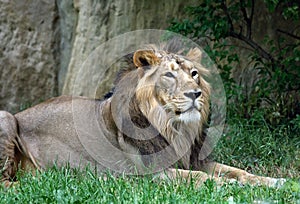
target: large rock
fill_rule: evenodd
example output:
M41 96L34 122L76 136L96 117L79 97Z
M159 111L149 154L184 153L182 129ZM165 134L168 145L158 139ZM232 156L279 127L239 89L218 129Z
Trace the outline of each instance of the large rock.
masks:
M69 65L62 93L70 95L81 95L93 97L99 97L110 89L116 69L110 69L106 70L106 67L96 66L100 61L95 61L91 66L96 67L90 73L82 75L80 71L84 61L88 58L92 51L104 42L123 33L135 30L144 29L166 29L169 25L170 20L183 14L183 8L189 5L193 5L198 1L192 0L179 1L169 0L154 0L150 1L146 0L140 0L124 1L120 0L110 1L82 0L78 0L73 2L75 9L78 10L78 18L75 37ZM101 75L93 80L99 80L99 85L100 89L96 90L92 82L90 87L85 86L93 79L91 77L98 74ZM110 57L110 50L103 50L103 55Z
M55 0L42 1L24 0L2 0L0 3L0 90L0 108L14 112L18 111L21 105L28 103L32 105L57 94L57 59L58 53L57 46L57 42L59 34L56 26L58 17L56 11Z
M65 82L65 78L67 73L71 55L72 53L73 44L76 33L75 31L77 23L78 16L78 12L75 8L72 0L56 0L59 16L60 38L60 55L59 62L58 83L59 93L61 93L63 87Z
M194 5L198 0L184 0L179 1L169 0L133 0L129 1L117 0L108 1L90 0L51 0L47 1L25 0L1 0L0 6L0 108L14 112L18 111L21 106L34 104L59 94L70 94L93 96L93 87L86 87L86 83L90 80L90 75L83 75L74 87L76 77L82 64L92 51L105 41L126 32L141 29L164 29L168 27L170 20L183 14L183 7L190 5ZM110 69L107 73L98 68L93 72L103 74L97 95L101 95L110 89L115 69Z
M113 66L109 68L100 66L101 61L96 59L84 64L86 60L94 50L108 40L130 31L145 29L164 29L168 27L171 19L181 17L184 13L184 7L198 4L198 0L151 0L132 0L128 1L120 0L102 1L96 0L50 0L46 1L28 0L0 0L0 108L14 112L18 111L21 106L32 105L58 94L77 95L83 95L93 97L100 97L112 87L112 82L117 68ZM253 39L261 44L266 33L271 38L276 39L279 35L274 27L284 30L296 27L283 20L281 15L266 16L267 9L258 5L255 11ZM234 78L250 90L254 86L257 75L256 71L249 65L247 49L240 48L238 53L246 57L241 57L241 63L233 73ZM103 48L102 58L113 58L111 50ZM89 66L89 73L80 73L83 64ZM123 49L122 42L113 49ZM99 87L94 87L95 83Z

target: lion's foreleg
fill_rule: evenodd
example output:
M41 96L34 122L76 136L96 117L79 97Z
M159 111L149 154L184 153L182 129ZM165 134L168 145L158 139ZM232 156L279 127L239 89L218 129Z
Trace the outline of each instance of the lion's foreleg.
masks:
M274 187L282 185L285 181L285 179L280 179L268 177L265 177L252 174L249 173L244 170L226 165L215 162L209 162L204 166L203 170L209 174L213 175L214 177L218 178L220 177L225 179L226 180L234 179L243 184L250 183L248 184L259 185L264 185L272 187Z
M275 178L259 176L252 174L240 169L233 167L221 164L214 162L212 162L207 165L210 167L206 167L204 171L195 171L179 169L175 169L171 168L164 171L159 174L160 179L171 179L180 180L185 179L188 183L192 179L194 184L199 185L203 184L207 179L214 180L219 186L227 182L237 181L242 184L265 185L271 187L280 187L287 180L279 178L279 179Z
M222 184L222 178L218 177L215 177L210 175L205 172L201 171L194 171L181 169L169 168L164 171L159 173L158 175L160 179L166 180L166 179L178 181L182 181L191 182L193 179L193 183L197 186L202 185L205 181L209 179L213 180L218 184Z

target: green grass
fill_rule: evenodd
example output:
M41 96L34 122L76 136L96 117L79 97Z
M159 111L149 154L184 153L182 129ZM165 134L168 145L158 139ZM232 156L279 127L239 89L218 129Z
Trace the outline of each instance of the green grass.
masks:
M293 177L300 178L300 120L297 127L294 125L289 124L276 127L276 128L268 126L263 120L261 121L256 120L255 124L240 119L232 121L227 127L223 138L219 141L218 145L214 150L214 159L220 162L228 164L245 169L252 173L267 175L275 177Z
M271 128L262 121L256 120L255 124L250 121L237 120L229 122L224 136L219 142L213 154L214 157L217 161L239 167L256 174L288 178L288 182L282 188L272 188L246 185L242 186L235 183L218 186L212 181L208 180L202 185L197 187L193 185L193 180L190 184L183 181L153 181L152 177L122 177L116 178L108 174L104 180L102 176L97 176L89 170L82 171L66 168L59 169L53 168L33 176L28 173L19 177L19 184L12 188L6 189L0 186L0 203L232 203L300 203L300 185L299 181L300 177L300 139L298 127L289 125L279 126L275 128Z
M222 186L218 186L212 181L208 180L201 187L196 187L183 181L153 181L148 177L124 177L116 178L108 175L106 178L94 176L90 171L82 172L65 168L59 170L55 169L51 169L34 177L28 173L21 177L19 185L9 189L1 189L0 199L0 203L205 203L228 203L231 201L238 203L252 203L256 201L263 201L285 203L289 202L292 203L300 202L300 187L295 183L291 183L279 189L273 188L245 186L240 186L237 184L226 184Z

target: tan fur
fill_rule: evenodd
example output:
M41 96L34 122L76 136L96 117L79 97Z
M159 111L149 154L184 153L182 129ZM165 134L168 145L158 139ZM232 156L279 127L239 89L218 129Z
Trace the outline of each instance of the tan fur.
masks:
M78 97L58 97L28 109L13 116L5 111L0 112L0 167L2 171L2 181L7 184L15 179L15 173L19 167L26 170L35 168L43 170L54 164L60 166L68 163L72 167L82 167L88 164L93 165L101 172L108 169L118 172L133 173L133 171L144 174L150 169L162 178L166 176L171 178L182 177L188 179L192 176L196 178L200 183L206 179L211 177L221 182L221 175L228 179L236 179L244 183L249 182L274 186L279 180L271 178L255 176L236 168L208 161L199 161L199 155L205 136L204 130L209 114L209 103L210 87L204 78L210 72L200 65L201 51L196 48L189 51L186 56L176 54L151 46L146 49L136 51L131 59L131 65L122 71L118 80L112 97L102 101ZM189 171L190 168L202 171ZM177 171L173 167L183 168Z

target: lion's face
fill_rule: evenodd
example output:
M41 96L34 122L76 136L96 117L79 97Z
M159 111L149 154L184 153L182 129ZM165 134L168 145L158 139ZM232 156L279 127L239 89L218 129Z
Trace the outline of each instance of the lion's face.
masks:
M161 58L161 63L158 67L159 76L155 85L155 91L157 95L160 105L164 106L165 110L174 113L176 117L180 120L185 122L192 121L199 121L201 118L201 109L204 103L201 86L200 85L199 72L190 61L182 57L174 55L167 55Z
M141 101L142 110L146 115L151 114L151 108L158 108L157 106L166 113L167 117L186 123L193 122L199 123L202 120L206 121L207 117L208 108L209 86L201 76L207 72L198 62L194 62L189 58L193 58L196 51L199 56L200 50L193 49L185 56L178 55L171 53L167 53L163 51L157 51L147 50L137 51L134 56L134 62L137 67L144 67L145 73L139 83L137 91L138 98L144 98L145 95L152 95L151 101ZM141 94L139 94L139 89L141 90Z

